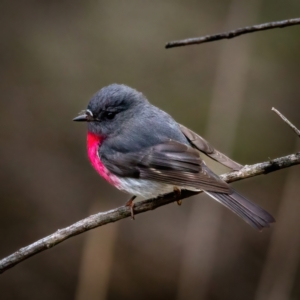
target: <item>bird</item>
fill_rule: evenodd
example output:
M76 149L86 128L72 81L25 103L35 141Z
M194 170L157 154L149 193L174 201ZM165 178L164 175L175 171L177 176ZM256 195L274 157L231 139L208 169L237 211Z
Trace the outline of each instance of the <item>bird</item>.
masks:
M73 121L82 122L87 122L87 147L88 157L95 170L108 182L120 190L133 196L125 204L130 207L132 218L134 218L134 199L138 196L146 199L160 196L172 192L181 192L181 190L202 191L212 198L232 211L254 228L260 231L275 221L272 215L237 192L208 167L199 154L202 153L233 170L240 170L243 166L217 150L203 138L186 127L178 123L166 112L151 104L142 93L126 85L113 83L99 90L90 100L87 106Z

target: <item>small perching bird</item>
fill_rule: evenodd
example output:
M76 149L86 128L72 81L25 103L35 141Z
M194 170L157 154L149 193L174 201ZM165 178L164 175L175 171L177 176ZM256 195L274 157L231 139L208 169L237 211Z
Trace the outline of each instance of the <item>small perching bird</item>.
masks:
M200 151L226 166L237 171L242 166L216 150L204 139L187 128L177 123L170 115L149 103L143 94L125 85L113 84L103 88L94 95L90 101L86 110L82 111L80 115L72 120L77 121L86 121L88 125L88 134L87 141L89 158L93 166L102 177L117 188L134 196L127 202L131 208L133 217L133 201L136 196L140 196L144 198L151 198L174 191L179 191L183 189L195 191L202 191L231 210L253 227L260 230L276 220L266 211L239 194L234 190L216 174L208 168L200 156Z

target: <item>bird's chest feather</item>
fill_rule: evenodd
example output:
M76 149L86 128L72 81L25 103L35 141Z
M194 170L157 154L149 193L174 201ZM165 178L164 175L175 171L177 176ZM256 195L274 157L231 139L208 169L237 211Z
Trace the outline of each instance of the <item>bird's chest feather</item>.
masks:
M88 133L87 138L87 144L88 156L90 161L92 165L99 174L106 180L113 185L117 187L118 187L119 183L119 179L107 169L100 159L98 154L98 150L101 145L104 139L92 133Z

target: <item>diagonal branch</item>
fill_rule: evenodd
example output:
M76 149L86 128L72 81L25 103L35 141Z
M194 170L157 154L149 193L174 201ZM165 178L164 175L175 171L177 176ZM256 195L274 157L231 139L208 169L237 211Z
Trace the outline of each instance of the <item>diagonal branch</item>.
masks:
M112 223L131 216L130 208L124 205L115 209L90 216L63 229L60 229L54 233L35 242L21 249L5 258L0 261L0 273L2 273L8 269L21 262L38 253L53 247L66 240L72 237L97 227ZM259 175L268 173L295 165L300 164L300 152L282 157L269 161L243 167L241 170L224 174L220 176L223 180L229 183L252 177ZM155 199L150 199L137 203L134 207L135 214L143 213L173 202L198 194L200 192L195 192L182 190L180 196L177 192L167 194Z
M249 26L222 33L218 33L213 35L209 35L193 38L189 38L187 39L168 42L164 48L170 48L189 45L206 43L207 42L215 41L223 39L230 39L241 35L258 31L268 30L270 29L281 28L290 26L299 25L300 23L300 18L291 19L266 23L257 25Z
M273 106L272 111L273 111L289 126L290 126L293 131L298 135L299 138L300 136L300 130L294 125L281 113L276 109Z

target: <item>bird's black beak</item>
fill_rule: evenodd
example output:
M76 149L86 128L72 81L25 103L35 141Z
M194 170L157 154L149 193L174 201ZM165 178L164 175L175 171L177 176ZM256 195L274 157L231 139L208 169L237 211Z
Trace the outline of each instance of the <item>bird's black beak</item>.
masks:
M91 111L89 110L85 110L81 112L80 112L78 116L73 119L73 121L82 122L92 121L93 119L93 115Z
M87 115L85 114L81 114L83 115L80 115L74 118L73 121L81 122L85 121L86 123L87 119Z

